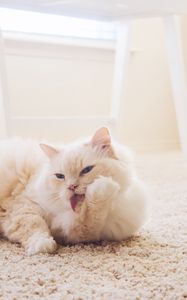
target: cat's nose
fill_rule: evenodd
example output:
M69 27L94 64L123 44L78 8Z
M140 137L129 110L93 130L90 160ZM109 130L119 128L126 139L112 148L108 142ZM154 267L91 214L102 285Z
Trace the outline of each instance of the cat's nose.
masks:
M72 184L68 186L68 189L72 191L76 191L75 190L78 186L79 185Z

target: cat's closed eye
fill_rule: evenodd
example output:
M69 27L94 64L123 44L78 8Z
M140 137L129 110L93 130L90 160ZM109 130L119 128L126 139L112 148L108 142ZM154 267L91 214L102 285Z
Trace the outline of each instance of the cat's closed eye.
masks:
M59 179L65 179L65 175L61 173L55 173L54 175Z
M88 166L83 169L80 173L80 177L81 176L91 171L94 167L93 164L92 166Z

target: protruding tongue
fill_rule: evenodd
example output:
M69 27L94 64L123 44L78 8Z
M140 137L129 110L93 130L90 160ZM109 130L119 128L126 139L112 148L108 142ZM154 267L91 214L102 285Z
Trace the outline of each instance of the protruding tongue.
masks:
M83 197L83 195L74 194L70 199L71 206L74 212L78 202L82 200L83 200L84 195Z

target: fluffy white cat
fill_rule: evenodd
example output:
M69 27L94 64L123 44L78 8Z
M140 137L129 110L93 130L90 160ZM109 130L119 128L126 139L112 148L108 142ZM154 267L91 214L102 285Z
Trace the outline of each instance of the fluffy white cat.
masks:
M90 141L86 143L80 143L64 147L59 151L46 145L40 145L50 159L50 162L40 175L37 182L37 193L39 196L37 201L48 215L49 226L54 237L59 240L73 243L85 241L110 240L123 240L133 235L142 225L145 220L146 214L146 202L147 194L145 189L143 183L138 180L131 162L131 156L127 149L119 145L112 143L108 129L103 127L98 130Z
M45 213L32 196L35 191L36 178L43 168L45 164L48 164L48 160L37 143L29 140L15 139L0 141L0 234L13 242L17 242L22 244L29 255L41 252L53 252L56 248L56 243L52 237L49 228L45 219Z
M25 248L28 254L33 254L41 252L53 252L56 248L56 240L73 243L85 241L110 240L123 240L135 234L145 221L147 196L144 186L137 178L128 151L123 147L113 143L108 130L103 127L98 130L90 141L86 143L79 143L58 148L43 144L39 145L34 141L12 140L0 142L0 233L11 241L21 243Z

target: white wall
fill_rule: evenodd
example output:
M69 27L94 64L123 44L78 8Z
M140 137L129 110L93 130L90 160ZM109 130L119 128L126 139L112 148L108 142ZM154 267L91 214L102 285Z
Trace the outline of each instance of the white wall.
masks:
M181 29L183 44L183 50L185 65L186 71L187 69L187 15L184 15L181 19Z
M49 45L44 43L18 42L6 39L6 56L11 114L15 116L54 116L105 115L109 113L114 60L114 51L110 49L102 49L57 45ZM165 49L162 24L158 18L150 20L139 20L134 22L132 50L131 59L129 70L128 86L121 111L120 122L120 140L137 149L149 150L168 149L175 149L179 147L178 135L169 79ZM63 126L55 128L51 126L42 129L36 126L29 129L26 123L24 128L14 128L13 134L26 136L43 137L48 139L68 141L76 137L89 134L95 130L96 123L80 123L75 126Z
M167 59L165 48L163 25L162 21L158 19L147 20L136 21L134 25L133 38L133 47L139 51L135 52L132 56L129 73L128 89L124 101L121 116L121 136L128 142L143 149L160 149L175 148L179 147L178 133L174 108L171 90Z

